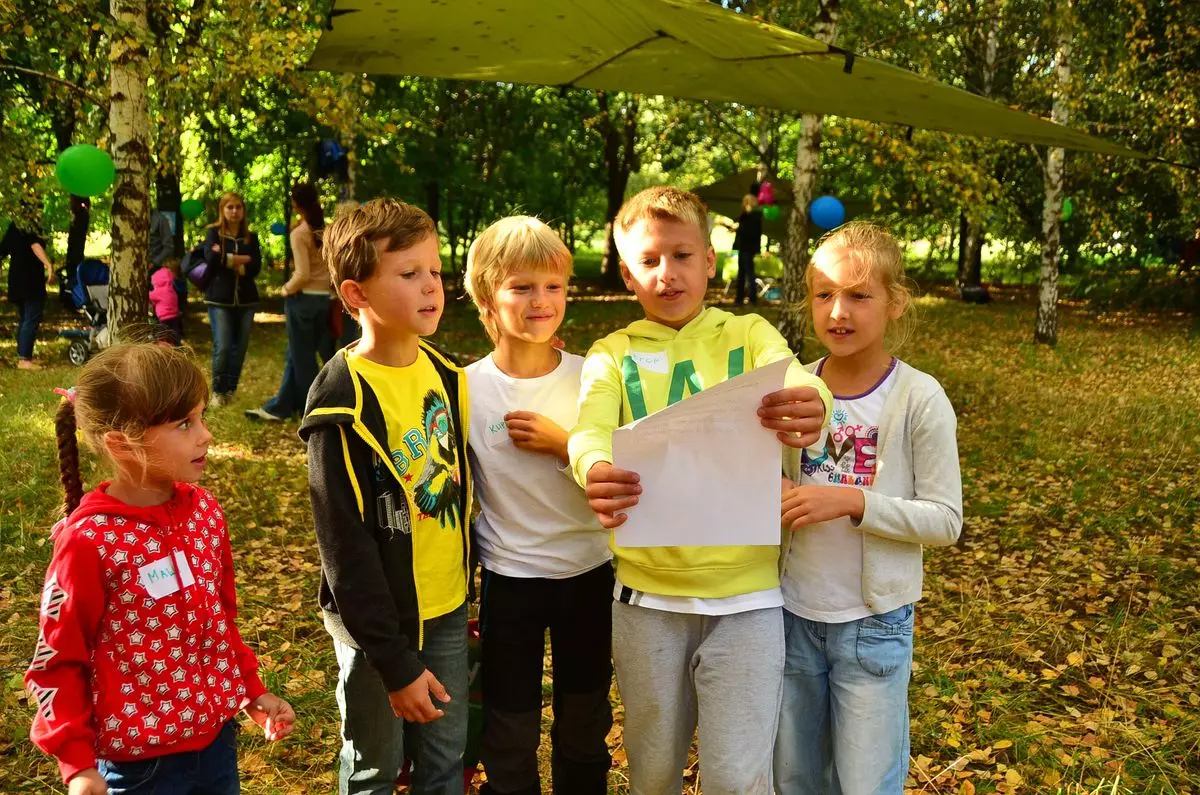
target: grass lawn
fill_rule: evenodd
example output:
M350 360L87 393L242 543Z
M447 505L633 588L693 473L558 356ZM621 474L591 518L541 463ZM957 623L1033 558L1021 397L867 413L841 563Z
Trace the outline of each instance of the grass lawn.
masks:
M1032 346L1033 302L1002 291L992 306L970 306L935 295L919 300L917 333L900 355L941 379L958 413L967 518L962 545L927 552L926 596L917 610L916 668L912 685L912 793L1067 792L1200 793L1200 698L1195 660L1200 649L1200 562L1196 545L1200 492L1200 341L1188 337L1185 319L1093 314L1064 306L1062 340L1056 351ZM271 395L283 370L284 328L279 305L267 305L258 317L237 402L209 414L215 441L204 485L219 497L230 519L237 560L243 636L258 651L268 685L291 700L301 718L295 736L272 746L248 731L243 734L242 772L247 795L332 791L338 728L333 693L337 667L315 606L318 565L306 492L305 456L294 426L250 424L240 413ZM61 791L54 765L27 741L31 710L20 683L35 642L39 592L50 549L46 541L60 500L52 430L53 386L70 386L77 370L66 363L64 343L50 337L73 319L52 309L37 354L49 366L34 374L14 370L13 309L6 303L0 313L0 559L0 779L5 793ZM583 352L594 338L637 317L637 305L621 296L592 297L572 303L562 334L570 350ZM489 350L469 303L449 299L438 342L470 359ZM201 361L210 353L207 324L193 311L187 329ZM613 792L628 791L619 726L614 731ZM694 764L688 776L688 793L701 791Z

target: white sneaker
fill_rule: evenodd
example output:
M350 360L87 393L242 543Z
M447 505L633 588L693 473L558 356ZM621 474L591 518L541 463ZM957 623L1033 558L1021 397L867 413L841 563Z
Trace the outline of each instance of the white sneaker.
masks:
M250 419L276 423L283 422L285 418L274 415L267 411L261 407L246 409L243 415Z
M220 408L226 405L228 401L227 396L223 393L212 393L208 405L211 408Z

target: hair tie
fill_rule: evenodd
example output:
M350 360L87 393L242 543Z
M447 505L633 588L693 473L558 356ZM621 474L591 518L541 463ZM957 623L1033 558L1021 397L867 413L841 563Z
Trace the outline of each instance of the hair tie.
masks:
M61 396L69 402L69 403L74 404L76 395L76 391L74 387L68 388L66 389L57 387L53 389L54 393Z

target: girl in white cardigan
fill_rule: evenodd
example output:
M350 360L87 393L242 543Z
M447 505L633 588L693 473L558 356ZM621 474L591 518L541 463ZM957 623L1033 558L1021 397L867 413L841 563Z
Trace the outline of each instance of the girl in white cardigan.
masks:
M830 424L817 444L786 461L782 521L785 531L782 586L785 604L786 659L783 702L774 765L779 795L902 795L909 759L908 684L912 666L913 604L922 594L922 545L945 546L955 542L962 525L961 486L954 410L937 380L890 355L884 338L896 331L911 302L899 246L889 233L868 223L850 223L824 237L806 273L814 330L830 355L810 365L835 394Z

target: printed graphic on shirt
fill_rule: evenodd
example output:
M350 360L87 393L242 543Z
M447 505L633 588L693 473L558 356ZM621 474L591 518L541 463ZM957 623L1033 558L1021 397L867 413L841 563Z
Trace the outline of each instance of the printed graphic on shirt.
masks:
M413 494L422 519L436 519L443 528L457 528L459 523L458 505L461 493L460 473L453 420L443 394L436 390L428 390L422 400L420 427L410 428L402 434L402 444L392 451L392 462L406 483L416 479ZM380 499L380 517L387 517L386 527L394 531L411 533L411 523L407 514L407 506L397 505L391 496L385 494Z
M622 362L622 377L634 421L648 415L640 369L650 373L667 374L667 356L665 352L653 354L640 353L635 351L625 356ZM692 359L676 361L670 369L670 383L666 406L674 405L689 395L699 393L704 387ZM727 359L727 378L732 379L744 372L745 346L728 351Z
M803 475L833 484L866 487L872 486L874 480L879 430L877 426L852 423L844 408L837 407L832 414L830 424L818 446L803 450L801 463Z
M387 530L389 534L389 540L394 540L397 533L411 536L412 530L407 501L393 491L382 492L376 499L377 507L377 521L381 529ZM376 479L382 481L382 477Z

